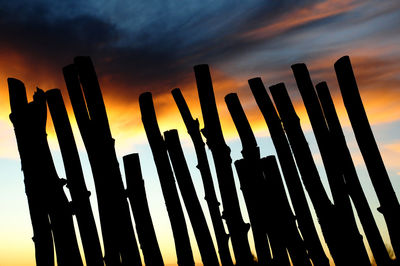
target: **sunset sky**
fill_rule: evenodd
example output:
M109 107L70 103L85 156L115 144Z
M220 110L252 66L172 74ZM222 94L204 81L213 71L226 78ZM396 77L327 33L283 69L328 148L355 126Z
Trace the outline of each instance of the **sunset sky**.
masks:
M290 66L302 62L308 65L314 84L326 80L331 90L362 183L385 241L389 241L383 218L375 209L379 206L350 126L337 83L333 65L343 54L350 56L366 110L395 191L400 196L400 104L400 4L398 0L357 0L285 1L190 0L182 1L173 0L121 1L90 0L84 1L15 0L0 2L0 266L35 265L31 226L19 157L12 125L8 117L10 113L7 78L12 77L22 80L27 87L30 101L36 87L46 90L54 88L61 88L74 130L84 168L94 210L97 211L93 182L86 154L75 121L62 75L62 67L73 62L76 55L91 55L99 78L122 171L122 155L139 151L150 208L165 262L174 265L176 261L171 231L155 167L141 121L138 98L141 92L152 91L161 132L177 127L184 147L188 163L204 212L208 214L200 176L197 170L194 150L170 91L176 87L180 87L193 115L202 121L193 71L193 65L206 63L210 65L223 130L234 160L241 158L241 146L223 97L230 92L237 92L256 135L263 157L275 153L266 125L247 84L247 79L261 76L266 86L285 81L326 186L325 175L308 119L301 101ZM60 178L65 176L59 150L51 120L48 120L48 137ZM190 231L196 262L201 262L193 235ZM248 221L238 182L236 182L244 217Z

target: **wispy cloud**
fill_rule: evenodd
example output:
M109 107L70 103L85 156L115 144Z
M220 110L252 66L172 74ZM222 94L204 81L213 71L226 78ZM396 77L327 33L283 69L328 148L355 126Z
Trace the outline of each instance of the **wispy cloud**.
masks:
M152 1L127 3L123 1L68 1L68 3L41 0L8 2L0 5L0 105L0 120L8 124L8 102L6 78L10 76L22 79L27 85L29 98L37 85L45 90L58 86L63 92L72 115L60 68L71 62L74 56L82 54L92 55L102 87L114 135L120 139L143 136L137 99L141 92L152 91L155 98L157 114L162 128L172 127L183 128L178 111L169 92L174 87L181 87L195 117L201 117L192 66L201 63L210 63L223 125L229 136L235 136L235 131L223 98L229 92L237 92L255 131L265 130L265 124L247 85L247 79L260 75L267 86L285 81L305 128L309 128L304 108L301 103L290 68L291 63L307 62L314 82L326 80L331 89L341 117L346 117L340 98L332 64L342 55L350 54L371 123L391 122L400 119L400 110L397 106L400 62L399 29L393 26L400 22L398 1L361 1L349 0L259 2L255 1L210 1L201 3L197 1L178 2Z
M342 14L351 10L362 4L361 1L355 1L342 0L338 1L330 1L316 2L304 7L296 9L291 12L285 13L275 21L244 33L241 37L246 39L249 38L253 40L257 40L275 37L283 33L311 23Z

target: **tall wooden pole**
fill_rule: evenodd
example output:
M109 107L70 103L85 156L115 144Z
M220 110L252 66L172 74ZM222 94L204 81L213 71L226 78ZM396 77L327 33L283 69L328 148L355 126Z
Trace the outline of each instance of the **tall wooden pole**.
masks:
M131 219L128 205L117 158L114 145L115 141L112 137L109 125L106 111L100 88L93 65L89 57L75 57L74 64L63 68L64 76L74 112L88 155L92 170L96 188L105 253L105 261L107 265L141 265L141 260Z
M347 240L344 244L348 245L348 253L351 250L352 257L356 263L368 265L370 262L360 233L357 227L350 199L344 180L342 165L335 163L339 154L337 148L333 144L332 137L329 131L316 93L307 68L305 64L294 64L292 68L296 81L297 85L304 103L319 149L328 179L335 206L338 212L343 217L339 220L342 222L342 230L345 234Z
M180 89L176 88L171 92L180 112L186 127L194 146L197 158L197 167L199 170L202 178L205 196L213 226L218 247L219 257L223 266L233 266L232 260L228 244L229 236L226 234L219 208L220 203L218 201L214 186L213 180L205 148L205 144L203 140L200 132L198 119L193 119L189 109Z
M172 169L170 163L165 142L162 136L158 125L151 92L144 92L139 97L139 101L142 120L143 124L156 166L163 194L174 238L177 257L178 265L194 265L194 261L186 224L181 204L179 198Z
M197 242L201 256L204 265L219 265L218 259L210 233L207 224L206 220L196 193L189 169L186 162L180 142L178 132L177 130L170 130L165 132L164 131L164 136L168 152L181 193L184 202L188 213Z
M289 264L286 248L290 253L291 259L295 265L311 265L306 252L304 244L298 232L297 226L286 195L281 178L278 167L274 158L267 157L260 160L260 153L257 142L238 97L236 93L230 93L225 98L226 103L230 112L242 144L242 154L244 159L236 161L235 163L241 183L243 194L248 191L248 198L254 199L247 208L250 216L250 210L256 211L257 219L261 217L265 217L264 226L268 235L271 248L273 252L273 262L278 265ZM255 231L253 227L253 236Z
M270 87L275 103L283 123L285 131L287 135L295 157L300 172L303 178L303 182L307 190L319 220L324 237L334 260L337 265L345 265L349 262L358 261L358 263L363 263L351 255L351 248L344 242L346 238L346 232L341 221L342 217L330 200L323 186L309 146L301 127L299 119L294 109L283 82Z
M67 181L67 186L71 194L72 202L72 207L77 219L80 234L85 255L86 262L88 266L93 266L104 265L100 243L92 210L89 199L90 193L87 189L86 186L78 152L72 130L62 96L60 90L56 89L46 91L46 97L59 144L64 165Z
M393 249L397 257L400 257L400 205L391 183L385 167L368 120L360 95L349 57L345 56L337 61L334 65L344 103L346 109L359 147L365 162L370 177L380 203L379 210L384 216L389 233Z
M373 254L374 258L378 265L390 265L391 261L380 233L359 180L351 155L347 145L343 131L332 99L326 82L322 82L316 85L316 89L329 129L331 133L334 144L340 152L338 158L343 168L344 175L348 190L356 209Z
M270 201L266 199L260 200L260 191L266 187L258 185L257 190L254 189L255 185L245 179L253 178L262 172L251 167L255 166L245 159L239 159L234 163L240 182L240 188L243 194L252 227L255 246L257 254L257 261L259 265L275 265L289 266L290 263L283 239L280 235L280 230L274 226L276 221L276 218L269 207ZM262 193L266 193L265 189Z
M242 146L242 154L244 159L235 161L235 167L238 174L242 192L244 197L252 228L256 251L259 265L267 265L271 263L272 257L269 249L268 238L270 238L270 245L274 247L270 234L267 238L267 233L272 231L271 225L271 221L274 217L265 218L266 213L270 213L268 203L264 198L263 183L264 179L260 163L260 151L253 133L238 98L237 94L231 93L225 96L225 101L241 140ZM280 248L287 252L282 244ZM278 257L278 253L273 255Z
M94 129L91 129L91 123L79 79L78 73L75 65L70 65L63 68L63 72L69 96L73 109L74 115L78 125L88 156L93 175L97 199L104 250L104 260L107 266L117 266L121 265L118 238L118 221L114 218L118 216L114 213L113 204L115 199L107 192L107 187L113 187L108 184L110 181L102 174L101 164L99 162L96 145L96 139L92 137Z
M276 223L275 228L280 230L277 236L283 235L285 245L290 255L293 265L306 265L311 266L309 255L308 256L304 242L300 235L296 224L296 220L289 203L277 162L274 156L268 156L261 159L263 170L265 177L265 190L271 202L273 202L272 207L272 212L276 218Z
M134 219L141 249L142 249L145 265L160 266L164 265L163 260L154 229L153 224L148 205L144 183L142 176L139 158L139 154L133 153L123 157L124 166L126 179L127 193Z
M229 232L231 236L232 244L237 264L242 265L253 265L253 259L247 237L247 233L249 229L249 225L244 223L240 209L232 168L232 160L230 154L230 149L225 142L222 131L215 99L209 67L205 64L195 66L194 69L200 102L204 123L204 128L201 133L206 137L208 146L212 152L215 165L224 209L223 216L226 220Z
M28 152L29 160L32 160L34 179L39 179L40 184L43 188L44 207L50 219L51 228L53 235L58 265L62 266L73 265L83 265L78 246L73 222L71 209L66 196L63 190L64 183L58 177L47 140L46 128L47 116L47 111L45 93L38 88L34 95L34 100L28 104L25 104L25 98L19 91L16 97L11 97L12 100L18 100L12 106L12 110L17 108L16 114L11 117L17 124L24 124L26 131L19 131L20 136L16 139L26 139L22 142L31 143L26 148ZM17 82L9 79L9 85L11 91L13 87ZM17 84L19 90L22 84ZM9 93L14 95L14 92Z
M46 199L46 185L43 179L37 174L37 160L39 159L35 154L35 149L36 141L27 133L31 131L30 118L31 114L27 99L25 86L22 82L16 79L9 78L8 81L11 111L10 119L13 124L19 153L21 161L21 166L24 176L25 192L27 197L33 232L33 240L35 248L35 258L37 266L54 266L54 251L53 240Z
M312 260L315 265L329 265L329 261L324 252L315 227L303 188L289 144L282 126L281 121L269 96L260 78L249 79L250 88L268 126L269 131L278 156L281 167L287 186L297 219L301 233L304 239L307 249ZM305 177L302 175L303 181Z
M86 102L91 124L91 138L97 141L92 143L96 146L99 157L99 166L101 163L101 169L102 173L105 177L110 179L109 185L114 187L106 188L108 193L114 198L114 207L116 216L112 218L117 220L118 225L114 221L114 226L118 226L118 243L120 251L121 260L123 265L142 265L139 251L132 222L125 191L115 149L115 141L112 137L105 106L100 87L94 67L90 57L81 56L74 59L74 64L76 65Z

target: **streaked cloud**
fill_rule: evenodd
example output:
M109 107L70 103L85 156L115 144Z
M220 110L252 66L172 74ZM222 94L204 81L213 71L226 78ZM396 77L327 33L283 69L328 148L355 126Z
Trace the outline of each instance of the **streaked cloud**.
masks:
M277 36L282 34L282 33L310 23L342 14L355 8L362 3L359 1L355 1L342 0L338 1L325 1L313 3L305 7L296 9L291 12L285 13L276 21L267 24L263 26L247 32L240 37L258 40Z
M260 75L267 86L284 81L306 129L310 129L289 65L299 62L307 63L314 82L327 81L345 125L348 125L334 73L333 64L341 55L350 54L371 122L378 123L394 121L400 118L400 111L395 100L398 96L400 51L398 47L399 35L395 22L399 22L399 5L397 1L361 1L351 0L331 1L285 1L260 3L256 1L225 1L201 3L189 0L183 4L175 2L153 1L127 3L123 1L70 1L63 3L42 0L37 1L14 1L1 5L0 63L1 113L2 121L8 121L8 107L6 77L12 76L25 81L30 96L37 85L45 90L58 86L63 92L71 116L72 114L61 72L61 67L72 62L73 56L81 54L91 55L95 63L107 106L114 135L120 139L144 139L137 99L140 93L147 91L153 92L161 129L166 131L170 127L184 128L170 93L171 88L177 87L181 88L195 117L201 117L192 68L194 64L205 63L210 64L223 125L227 135L233 138L236 134L223 98L228 92L237 92L256 133L265 130L265 124L247 85L247 79Z

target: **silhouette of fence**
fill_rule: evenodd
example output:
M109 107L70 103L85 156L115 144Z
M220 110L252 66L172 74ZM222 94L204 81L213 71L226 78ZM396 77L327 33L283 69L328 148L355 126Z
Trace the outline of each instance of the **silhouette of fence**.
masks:
M168 130L162 136L158 125L151 92L144 92L139 98L142 120L158 174L173 235L178 265L195 265L184 213L175 179L188 215L204 265L233 266L232 252L237 265L329 265L329 260L322 247L326 243L335 265L370 265L367 251L356 224L355 210L359 217L374 258L378 265L397 265L399 261L389 256L358 178L327 84L323 81L314 87L306 66L300 63L292 66L297 85L306 108L327 175L333 202L328 197L290 97L283 82L269 87L273 102L260 78L249 79L249 87L266 122L278 157L261 155L258 144L237 94L232 92L224 98L241 140L243 157L234 163L250 221L248 225L243 220L234 178L230 150L223 136L208 65L195 65L194 70L204 124L200 131L198 119L194 120L180 90L171 91L194 146L213 230L207 223L180 142L177 130ZM123 156L126 179L126 190L122 180L104 103L94 67L89 57L76 57L74 63L62 69L77 123L87 152L95 183L104 251L103 255L78 152L62 96L58 88L44 92L38 88L29 104L22 81L8 78L11 112L10 119L14 127L22 168L34 237L36 265L53 266L55 256L59 265L83 265L72 215L76 216L86 264L90 266L142 265L141 258L129 209L129 200L145 265L165 265L151 218L138 153ZM395 255L400 256L400 207L377 146L363 106L349 58L345 55L334 64L345 106L372 182L381 205L379 211L383 214ZM67 180L59 180L46 137L47 101L61 151ZM212 154L220 195L216 192L202 134ZM306 191L316 213L322 233L319 237L306 196ZM247 233L251 226L257 257L251 251ZM70 204L62 188L66 183L72 199ZM222 199L223 216L219 208L218 195ZM218 251L217 255L212 238L214 232ZM354 202L354 211L350 199Z

